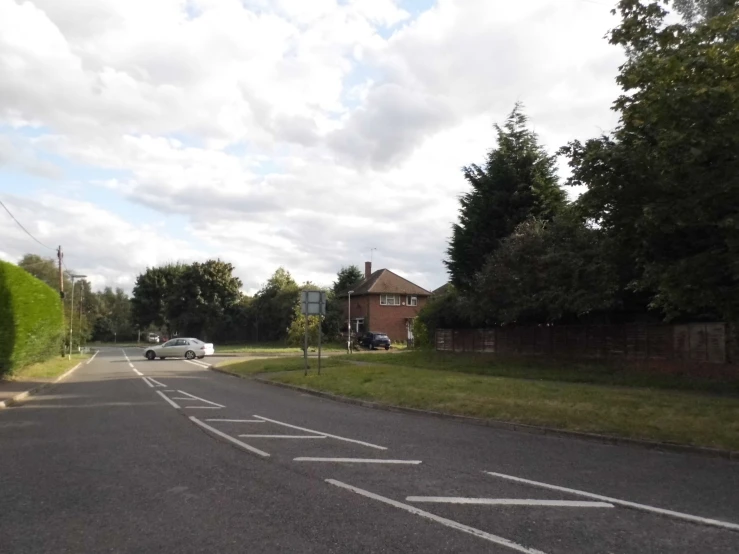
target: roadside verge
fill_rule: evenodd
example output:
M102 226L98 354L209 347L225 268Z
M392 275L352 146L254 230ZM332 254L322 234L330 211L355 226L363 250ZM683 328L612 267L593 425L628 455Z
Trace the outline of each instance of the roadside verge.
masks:
M13 393L11 397L0 400L0 409L3 409L11 407L20 403L29 397L35 395L56 384L64 380L86 362L81 361L62 374L50 380L41 382L15 393Z
M209 366L211 370L228 375L249 379L268 385L289 389L339 402L388 411L429 416L511 431L579 439L615 445L633 446L660 451L691 454L734 461L739 461L739 451L666 442L653 441L602 434L569 430L486 418L475 417L401 406L349 397L294 384L278 382L258 375L239 374L228 370L228 366L222 367Z

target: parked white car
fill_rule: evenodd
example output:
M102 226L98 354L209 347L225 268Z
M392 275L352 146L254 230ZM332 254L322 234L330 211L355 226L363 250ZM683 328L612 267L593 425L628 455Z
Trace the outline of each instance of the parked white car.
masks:
M147 341L150 343L159 343L160 341L160 336L155 333L148 333L147 337Z
M178 337L170 340L163 344L156 346L147 347L144 355L149 360L153 360L156 358L164 359L168 357L183 357L187 359L203 358L214 353L214 347L212 343L204 343L198 339Z

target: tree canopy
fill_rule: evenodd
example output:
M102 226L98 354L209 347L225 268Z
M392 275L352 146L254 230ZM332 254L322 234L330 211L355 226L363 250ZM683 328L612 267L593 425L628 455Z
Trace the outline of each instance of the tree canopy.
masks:
M486 257L499 247L501 241L511 234L519 223L532 216L545 220L551 219L565 203L565 193L558 185L554 157L548 155L540 145L536 134L527 127L527 119L518 103L503 126L495 125L497 136L497 147L490 151L484 166L472 165L464 168L464 177L472 188L460 198L459 222L454 225L445 263L451 276L452 283L462 291L470 290L476 274L483 266Z

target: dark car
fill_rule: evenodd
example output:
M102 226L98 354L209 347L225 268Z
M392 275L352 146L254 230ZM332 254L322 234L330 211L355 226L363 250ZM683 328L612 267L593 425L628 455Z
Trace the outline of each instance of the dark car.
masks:
M369 332L361 336L358 341L360 345L371 349L382 348L389 351L391 344L389 337L385 333Z

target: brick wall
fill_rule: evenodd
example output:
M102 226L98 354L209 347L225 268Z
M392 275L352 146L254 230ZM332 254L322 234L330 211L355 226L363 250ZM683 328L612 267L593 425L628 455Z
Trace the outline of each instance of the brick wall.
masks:
M380 305L380 294L370 294L372 295L353 296L351 302L351 313L352 323L355 318L365 318L365 331L380 332L385 332L392 341L407 341L406 319L416 317L428 298L418 297L418 306L390 306ZM347 309L345 303L344 312L344 320L347 316ZM405 295L401 298L405 301Z

